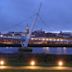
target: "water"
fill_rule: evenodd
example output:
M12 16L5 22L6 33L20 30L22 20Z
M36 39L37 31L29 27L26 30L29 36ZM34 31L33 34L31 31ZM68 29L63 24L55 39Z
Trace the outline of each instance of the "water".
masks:
M35 49L37 48L33 49L33 53L40 53L53 54L72 54L72 48L70 47L71 48L67 47L69 48L65 47L61 48L62 47L42 47L44 48Z
M17 53L18 52L18 48L14 47L0 47L0 53Z
M57 48L51 47L44 47L42 48L32 48L33 50L32 54L33 53L40 53L53 54L72 54L72 48L70 47L71 48L67 47L69 48L65 47L61 48L62 47L55 47ZM20 48L14 47L0 47L0 53L18 53L19 52L18 49Z

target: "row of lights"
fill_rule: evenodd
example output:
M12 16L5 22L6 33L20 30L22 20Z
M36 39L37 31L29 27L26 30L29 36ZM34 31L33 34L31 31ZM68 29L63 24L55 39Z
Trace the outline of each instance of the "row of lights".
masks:
M64 41L64 39L60 39L50 38L31 38L31 40L41 40L46 41L44 40L49 41Z
M31 66L35 66L36 64L36 63L33 59L30 63ZM58 61L58 66L63 66L63 61L59 60L61 61Z
M33 66L37 65L36 64L35 60L31 60L33 61L30 61L30 65ZM5 61L4 60L0 60L0 65L3 66L5 65ZM63 66L63 61L59 60L61 61L58 61L58 66Z

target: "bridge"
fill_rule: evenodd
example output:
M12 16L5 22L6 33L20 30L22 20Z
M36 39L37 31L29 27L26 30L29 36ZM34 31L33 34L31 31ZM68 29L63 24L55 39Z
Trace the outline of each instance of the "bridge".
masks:
M31 27L29 31L29 33L24 36L24 35L20 37L3 37L5 36L1 37L0 38L0 47L8 46L11 47L9 46L16 47L22 47L23 49L27 48L26 49L29 47L72 47L72 38L62 38L58 37L60 38L52 37L53 38L49 37L47 37L41 38L43 37L33 38L32 39L31 34L36 23L38 19L38 18L42 20L42 22L44 22L41 18L40 14L39 14L41 7L41 3L38 11L35 15L35 17L32 23Z
M72 38L62 38L48 37L34 37L30 38L28 45L28 47L72 47ZM10 37L2 36L4 37L0 37L0 47L22 47L21 43L26 40L22 40L21 37Z

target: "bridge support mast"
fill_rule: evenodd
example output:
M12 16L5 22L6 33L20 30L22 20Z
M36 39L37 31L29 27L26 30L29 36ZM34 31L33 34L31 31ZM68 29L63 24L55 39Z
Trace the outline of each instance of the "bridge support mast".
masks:
M34 26L36 23L38 19L39 14L41 7L41 2L40 5L38 12L36 14L35 19L34 19L30 29L29 33L26 38L24 42L23 40L22 47L24 48L28 48L28 44L31 37L32 29L33 31Z
M25 37L23 36L22 40L23 40L22 44L21 42L22 48L21 47L19 51L22 53L27 52L25 53L30 52L32 52L32 47L31 49L29 48L28 47L29 41L31 37L31 36L34 26L36 23L38 19L39 14L41 7L41 2L40 5L38 12L37 12L33 21L31 27L29 31L29 34Z

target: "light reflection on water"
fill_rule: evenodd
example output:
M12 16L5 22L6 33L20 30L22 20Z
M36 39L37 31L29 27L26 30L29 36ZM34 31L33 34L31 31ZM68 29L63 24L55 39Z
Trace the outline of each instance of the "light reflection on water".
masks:
M40 48L36 47L38 48L32 48L33 50L32 54L33 53L41 53L54 54L72 54L72 48L70 47L71 48L67 47L69 48L63 47L64 48L58 47L42 47L44 48L40 47L42 48L38 47ZM18 53L19 51L18 52L19 48L15 47L0 47L0 53Z
M72 54L72 48L71 47L65 48L67 47L60 48L62 47L46 47L42 48L36 49L37 48L33 49L33 53L41 53L54 54Z
M0 47L0 53L17 53L18 52L18 48L14 47Z

